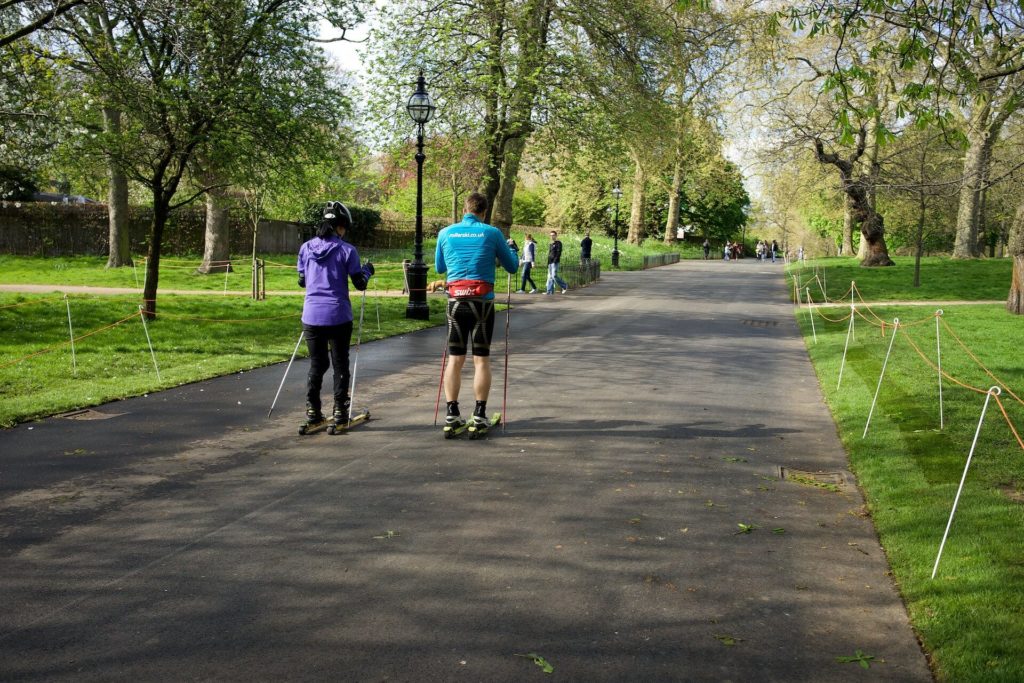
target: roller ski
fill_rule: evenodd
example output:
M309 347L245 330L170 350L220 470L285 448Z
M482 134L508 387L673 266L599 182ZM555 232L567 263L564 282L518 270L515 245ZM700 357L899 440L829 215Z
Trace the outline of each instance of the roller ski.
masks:
M307 408L306 415L306 421L299 428L298 433L301 435L309 435L317 433L328 428L330 423L320 411L312 408Z
M443 433L445 439L451 439L457 437L466 432L469 426L468 422L464 420L459 416L450 416L446 417Z
M327 427L328 434L333 435L347 430L365 422L370 419L370 411L366 408L350 416L348 410L342 411L335 411L333 422Z
M466 432L468 433L469 438L474 440L483 438L487 435L491 428L499 424L501 417L501 413L495 413L488 419L477 416L473 416L467 424Z

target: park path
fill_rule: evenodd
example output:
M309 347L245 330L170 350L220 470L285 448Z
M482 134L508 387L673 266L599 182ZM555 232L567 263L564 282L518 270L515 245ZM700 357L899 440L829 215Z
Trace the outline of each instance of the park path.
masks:
M606 274L598 284L563 296L534 296L511 311L508 429L481 442L444 441L431 425L443 337L439 328L362 346L356 403L371 405L375 419L347 435L297 437L305 362L293 368L273 419L264 419L284 364L99 407L89 421L56 418L0 432L0 516L0 680L691 681L928 681L931 677L896 590L794 322L780 266L686 262L652 271ZM828 488L779 479L780 468L828 475ZM859 651L873 656L870 671L837 660ZM501 406L500 361L490 409ZM546 677L532 654L555 668Z

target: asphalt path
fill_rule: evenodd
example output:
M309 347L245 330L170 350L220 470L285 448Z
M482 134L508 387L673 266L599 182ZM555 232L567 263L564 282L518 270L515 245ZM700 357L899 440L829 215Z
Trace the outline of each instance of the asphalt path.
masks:
M925 681L931 678L822 397L793 317L780 265L691 261L646 272L605 274L599 284L564 295L520 297L511 311L507 427L482 441L445 441L432 423L444 335L440 328L361 346L355 404L369 406L374 419L347 434L299 437L306 361L294 364L272 419L265 416L286 367L282 364L107 405L77 416L40 421L0 432L0 680L665 681ZM492 412L502 405L503 313L498 316ZM852 658L858 650L873 657L867 672ZM807 472L802 483L779 475ZM808 476L833 485L808 486Z

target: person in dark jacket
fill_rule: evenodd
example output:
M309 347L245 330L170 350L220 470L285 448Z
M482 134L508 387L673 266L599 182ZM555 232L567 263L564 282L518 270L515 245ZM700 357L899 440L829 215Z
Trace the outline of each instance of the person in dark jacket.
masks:
M554 289L556 282L559 286L563 295L568 289L567 283L559 276L560 260L562 252L562 245L561 241L557 239L557 231L550 231L551 242L548 253L548 276L546 286L546 294L550 295L554 293Z
M580 246L580 257L581 263L585 265L590 261L592 252L592 241L589 230L587 230L584 237L581 241Z
M340 201L327 203L315 237L301 245L298 258L299 286L306 289L301 320L310 358L310 366L307 380L306 417L308 426L318 426L325 421L321 408L321 390L323 377L329 367L333 367L333 417L336 424L349 420L349 349L353 325L353 310L349 299L348 280L360 291L364 291L375 270L370 262L361 267L356 248L342 239L352 224L351 214Z

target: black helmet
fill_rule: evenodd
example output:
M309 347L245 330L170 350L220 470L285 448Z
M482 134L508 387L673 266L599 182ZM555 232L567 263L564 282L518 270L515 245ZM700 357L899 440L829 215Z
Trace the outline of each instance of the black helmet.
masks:
M347 230L351 228L352 222L351 214L345 205L338 201L331 201L326 204L323 211L323 220L331 225L333 228L342 227Z

